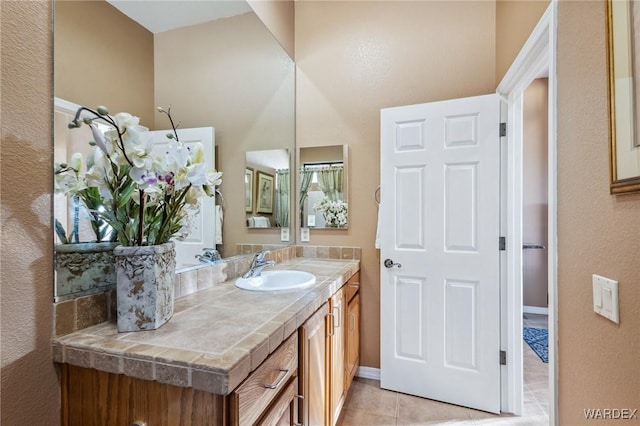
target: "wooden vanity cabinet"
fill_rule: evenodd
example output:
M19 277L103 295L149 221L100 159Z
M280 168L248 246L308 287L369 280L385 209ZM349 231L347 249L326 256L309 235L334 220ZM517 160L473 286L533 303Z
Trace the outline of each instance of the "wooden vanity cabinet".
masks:
M323 426L328 424L328 407L326 401L328 377L327 373L328 357L326 341L327 337L327 320L329 313L329 303L324 303L299 329L299 393L301 397L298 407L298 423L306 426L313 425Z
M360 277L358 272L348 282L346 286L347 302L347 306L345 320L346 342L345 359L345 390L349 389L354 378L360 363L360 296L359 292L360 282Z
M309 318L294 334L290 336L254 371L229 395L219 395L186 387L181 387L65 364L61 364L62 404L62 425L131 425L137 422L148 425L213 426L276 425L332 426L337 422L348 391L359 364L359 341L360 313L359 274L357 273Z
M237 426L259 424L276 424L276 420L281 418L287 406L294 406L293 402L297 389L297 382L294 386L298 373L298 344L297 335L294 333L282 344L254 371L230 395L230 406L231 426Z
M178 426L273 425L294 425L296 418L298 383L298 336L296 332L283 343L228 396L219 395L186 387L180 387L142 379L64 364L61 365L62 399L62 425L68 426L107 425L131 425L136 424Z
M268 410L256 424L260 426L293 426L297 424L297 400L296 396L298 391L298 382L297 378L293 378L289 383L277 399Z
M345 364L346 334L345 326L346 322L346 308L345 297L346 293L343 287L334 294L329 300L330 308L328 340L328 344L330 351L330 356L328 366L329 383L330 383L328 402L329 400L330 424L336 424L346 396Z
M356 274L299 328L300 353L299 358L299 390L300 394L298 423L305 426L331 426L337 423L349 389L359 363L359 315L360 309L359 300L359 274Z
M65 426L110 425L132 425L136 423L149 425L214 426L222 426L226 424L225 413L225 397L186 387L180 387L134 378L120 374L114 374L88 368L84 368L62 363L60 372L62 396L61 411L61 424Z
M345 390L349 389L359 366L360 360L360 347L359 343L360 333L360 295L356 294L347 304L347 311L345 328L347 333L346 341L345 362Z

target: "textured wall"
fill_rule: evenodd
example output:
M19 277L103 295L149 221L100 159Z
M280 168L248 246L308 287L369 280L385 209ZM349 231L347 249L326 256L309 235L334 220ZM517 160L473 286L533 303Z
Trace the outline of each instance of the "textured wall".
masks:
M293 59L295 55L294 26L295 15L294 12L295 5L293 0L247 0L247 2L264 23L286 52Z
M238 243L280 244L280 229L247 230L245 220L244 175L245 151L286 148L292 156L294 145L295 111L294 64L265 27L255 13L246 13L233 17L156 34L155 39L155 102L159 105L172 105L174 118L181 123L181 128L214 126L219 168L223 173L222 193L224 197L224 221L223 225L224 257L235 255ZM156 128L167 128L166 115L156 114Z
M500 82L506 72L513 62L519 52L548 6L550 0L497 0L496 6L496 85Z
M52 152L52 17L51 2L3 1L0 6L1 44L1 122L2 126L0 166L1 226L1 342L1 424L6 425L54 425L59 423L59 386L50 351L50 341L52 329L53 237L51 228Z
M613 196L609 194L607 74L604 2L559 2L557 58L558 166L558 270L559 404L560 425L586 424L583 409L594 408L640 408L640 195ZM595 273L619 280L620 324L616 324L592 312L591 276ZM625 421L609 421L614 425ZM589 421L594 424L606 423Z
M374 248L377 211L374 194L380 180L380 108L491 93L495 91L495 4L490 2L341 1L337 2L297 1L296 6L296 100L296 147L349 144L349 188L350 224L348 231L328 230L311 230L311 245L340 245L361 247L362 347L361 365L379 368L379 316L380 304L379 251Z
M141 118L141 124L151 128L155 108L153 96L153 34L123 14L104 0L79 1L55 0L55 67L54 71L56 96L72 102L92 108L102 105L109 107L111 113L126 111Z

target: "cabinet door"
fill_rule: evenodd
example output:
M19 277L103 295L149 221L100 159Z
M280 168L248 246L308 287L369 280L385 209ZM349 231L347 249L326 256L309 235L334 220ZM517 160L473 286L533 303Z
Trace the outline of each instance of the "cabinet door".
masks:
M360 318L360 296L358 292L349 302L347 310L346 326L345 327L347 332L346 347L346 361L345 366L346 376L345 378L347 391L355 375L359 364L360 348L359 344Z
M341 289L330 298L330 328L329 332L330 350L331 354L329 366L330 382L330 402L331 424L336 424L344 401L345 393L345 341L346 337L345 326L346 311L345 310L345 292Z
M326 399L327 391L327 348L326 344L327 320L329 309L328 303L326 303L301 326L299 332L300 351L299 382L299 392L303 397L299 406L299 423L306 425L317 425L322 426L327 424L328 414Z

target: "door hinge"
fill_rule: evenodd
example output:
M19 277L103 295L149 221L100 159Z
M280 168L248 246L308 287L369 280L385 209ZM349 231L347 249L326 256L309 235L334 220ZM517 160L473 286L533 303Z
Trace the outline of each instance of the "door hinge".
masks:
M500 365L506 365L507 363L507 358L506 351L501 350L500 353Z
M506 238L502 236L500 237L499 238L499 250L501 251L505 251L506 249Z
M507 124L506 122L504 123L500 123L500 137L503 137L507 135Z

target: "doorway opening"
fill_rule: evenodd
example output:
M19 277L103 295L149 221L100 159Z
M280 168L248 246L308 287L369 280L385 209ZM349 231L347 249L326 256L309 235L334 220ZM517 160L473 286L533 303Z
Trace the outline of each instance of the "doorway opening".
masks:
M497 92L507 101L507 134L505 183L504 226L507 236L506 266L503 277L502 298L503 349L507 351L507 360L513 360L503 367L502 410L519 415L523 412L524 393L523 366L523 292L524 244L530 241L524 241L524 181L523 165L526 160L523 134L524 122L524 93L532 82L547 73L547 138L546 142L547 162L547 194L546 243L548 310L548 415L550 424L557 424L556 388L557 384L556 337L557 333L557 198L556 123L556 63L555 59L557 2L553 0L497 88Z
M522 251L523 347L523 415L549 414L548 384L548 203L548 70L545 69L541 76L532 81L523 94L523 136L522 225L523 242Z

